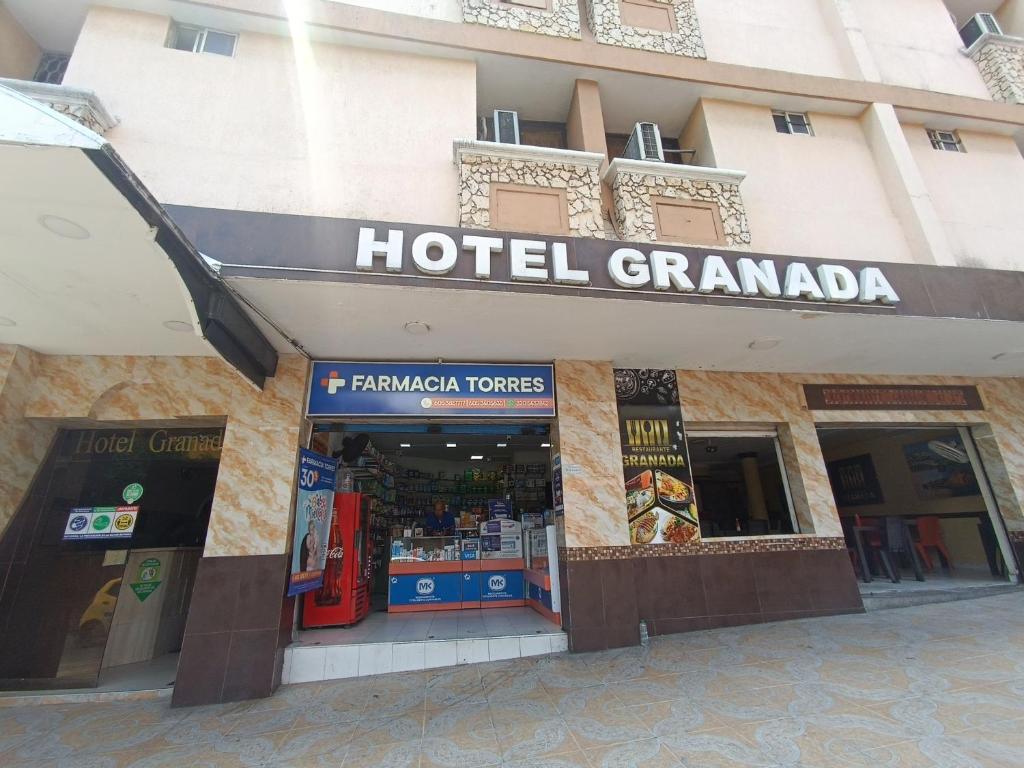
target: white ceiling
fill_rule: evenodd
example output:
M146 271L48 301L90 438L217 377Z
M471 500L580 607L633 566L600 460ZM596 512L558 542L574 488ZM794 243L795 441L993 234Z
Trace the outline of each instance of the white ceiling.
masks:
M0 264L0 315L17 323L9 328L0 321L0 344L18 344L47 354L174 355L213 355L213 349L192 330L172 331L162 326L165 321L181 321L195 328L184 286L169 258L154 243L149 226L81 149L0 144ZM88 239L76 240L55 235L38 222L45 214L73 221L90 233Z
M609 360L624 367L671 367L706 370L1019 376L1024 375L1024 340L1018 323L770 310L583 297L390 286L228 277L228 282L316 358L332 359L526 362L559 359ZM783 340L774 350L748 350L750 341L768 336ZM429 324L431 331L427 336L409 335L403 325L415 321ZM291 348L274 330L261 323L264 331L283 353ZM994 355L1018 349L1023 354L996 361Z

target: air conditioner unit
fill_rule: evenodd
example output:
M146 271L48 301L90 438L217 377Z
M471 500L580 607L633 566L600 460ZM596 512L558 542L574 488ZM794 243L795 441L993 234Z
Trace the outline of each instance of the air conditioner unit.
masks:
M977 13L966 23L960 29L960 34L965 46L969 48L980 38L985 34L1003 34L996 17L990 13Z
M493 116L494 134L494 140L499 143L520 144L520 138L518 113L510 110L494 110Z
M664 162L664 154L659 130L657 124L646 122L637 122L625 148L624 155L628 159Z

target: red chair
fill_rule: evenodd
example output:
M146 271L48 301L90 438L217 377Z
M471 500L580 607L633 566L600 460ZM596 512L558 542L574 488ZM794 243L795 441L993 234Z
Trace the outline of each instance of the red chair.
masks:
M863 518L859 515L855 515L855 523L858 528L867 528L871 530L863 531L863 540L868 552L874 556L876 566L880 565L891 581L895 583L901 579L889 556L883 533L883 519Z
M944 543L939 517L917 517L918 540L915 542L915 546L928 571L933 571L933 565L927 549L934 548L944 560L947 568L952 569L953 565L948 549Z

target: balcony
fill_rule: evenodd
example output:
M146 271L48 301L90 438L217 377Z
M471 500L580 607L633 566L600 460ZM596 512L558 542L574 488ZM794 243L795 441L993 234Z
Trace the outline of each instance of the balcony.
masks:
M984 81L995 101L1017 104L1024 104L1024 38L1000 34L985 33L964 51L977 65Z
M577 0L462 0L463 21L495 27L577 40L581 38L580 15Z
M740 188L745 172L705 167L616 158L609 165L602 179L611 187L620 239L690 245L704 245L745 250L750 248L751 236Z
M454 141L454 160L460 175L460 225L466 227L596 238L606 238L606 226L602 215L600 167L607 158L600 153L464 139Z
M625 47L673 54L695 58L706 58L702 34L693 0L585 0L589 25L597 42Z
M6 87L43 104L51 109L72 119L96 133L101 135L116 125L117 121L109 113L94 92L67 86L29 81L0 78L0 86Z

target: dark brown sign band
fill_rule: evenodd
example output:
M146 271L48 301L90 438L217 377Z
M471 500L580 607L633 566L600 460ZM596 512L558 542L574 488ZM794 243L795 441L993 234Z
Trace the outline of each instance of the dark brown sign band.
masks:
M977 388L972 386L912 385L838 385L804 385L805 398L809 409L814 410L984 410L984 406Z

